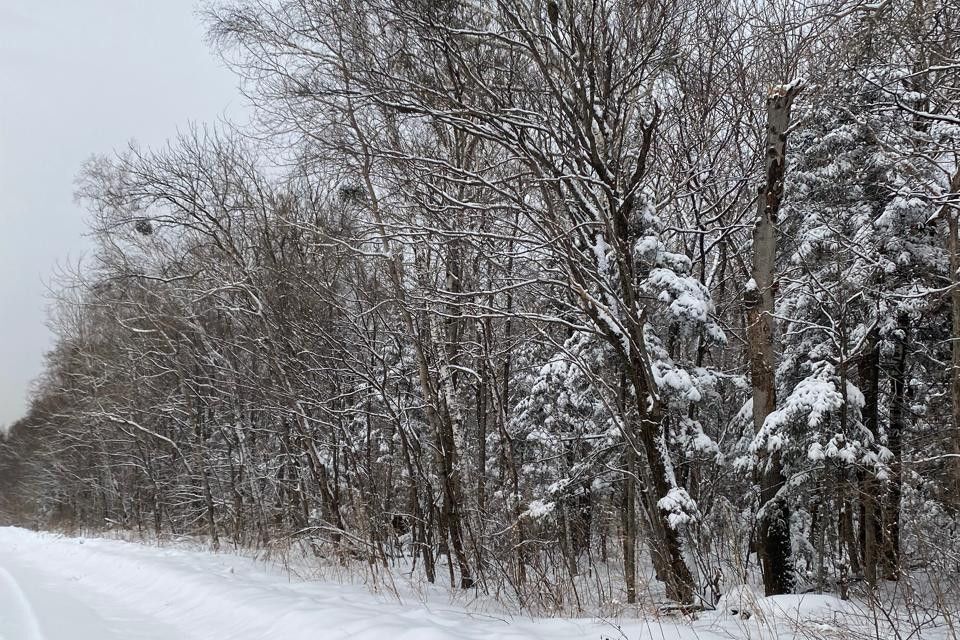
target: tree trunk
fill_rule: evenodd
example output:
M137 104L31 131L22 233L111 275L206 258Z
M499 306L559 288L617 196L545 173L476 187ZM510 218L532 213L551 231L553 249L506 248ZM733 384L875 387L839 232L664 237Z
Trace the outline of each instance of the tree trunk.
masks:
M486 510L486 499L487 431L488 409L487 405L488 391L487 387L489 376L484 364L481 368L481 377L477 387L476 399L477 445L476 471L477 475L476 490L477 509L482 518Z
M636 505L636 454L632 446L628 443L625 449L626 465L626 471L622 496L622 524L623 534L622 539L627 604L636 604L636 547L638 536Z
M649 483L645 488L644 503L651 534L649 542L652 558L659 577L665 584L667 597L682 603L691 602L695 591L694 578L684 558L680 534L669 522L670 511L660 506L660 499L669 495L673 487L668 480L668 469L666 457L666 445L661 435L664 421L659 413L647 413L645 403L640 406L639 429L634 431L644 451L649 471ZM636 447L636 443L628 443L628 448ZM636 483L638 478L634 477L630 481ZM637 394L643 398L647 394Z
M950 297L950 303L952 321L951 342L952 352L951 377L952 413L951 452L954 456L948 462L949 473L947 494L954 505L960 506L960 274L960 237L958 237L958 214L944 207L948 223L948 247L950 266L949 281L952 286ZM951 192L960 191L960 170L957 170L951 182Z
M879 550L883 544L883 534L880 504L880 483L873 468L866 468L861 473L861 490L862 500L860 514L860 541L865 580L871 585L875 583L878 575ZM880 353L877 328L875 326L868 334L864 348L864 355L858 364L859 387L864 396L864 406L861 413L864 426L871 434L877 443L879 439L878 425L879 379Z
M753 394L753 412L755 431L760 432L767 417L776 407L775 358L773 341L774 327L774 273L777 250L777 217L783 195L787 133L790 123L790 112L793 99L799 90L799 84L793 84L774 88L767 97L766 181L759 194L757 217L753 232L752 284L745 293L744 301L748 319L748 336ZM795 587L790 540L790 511L779 491L785 484L779 452L775 451L764 455L759 473L760 499L758 554L762 569L766 595L789 593Z
M841 491L840 510L838 526L842 542L848 557L848 564L850 572L854 575L859 575L863 569L860 561L853 516L854 512L853 502L847 495L848 479L843 476L840 480Z
M883 564L887 578L895 580L899 578L900 552L899 537L902 488L902 437L905 427L906 377L906 345L909 329L909 318L902 313L898 319L898 329L894 339L894 347L889 371L890 385L888 440L888 447L892 455L889 486L886 503L884 507L884 535Z

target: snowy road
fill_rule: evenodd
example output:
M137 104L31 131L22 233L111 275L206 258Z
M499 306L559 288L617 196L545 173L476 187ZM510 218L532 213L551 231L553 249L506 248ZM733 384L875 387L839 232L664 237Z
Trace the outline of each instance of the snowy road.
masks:
M72 640L80 638L96 638L104 640L158 640L178 637L178 631L173 627L115 604L105 607L89 600L91 594L80 593L68 578L25 567L7 554L0 554L0 638L15 640ZM97 608L110 610L108 614L100 613Z
M0 640L258 640L271 639L437 640L524 639L576 640L620 637L616 630L607 623L584 620L507 620L468 611L440 600L428 607L420 602L401 603L394 597L372 595L363 585L292 582L282 572L238 555L195 552L98 539L81 540L11 528L0 528ZM643 624L643 638L714 638L712 634L689 636L688 628Z
M707 640L794 636L787 630L744 628L732 617L700 620L691 627L683 623L630 621L619 628L607 621L560 619L509 619L505 614L489 615L469 611L450 602L440 589L423 602L411 594L403 604L395 597L373 595L364 585L290 581L284 572L244 557L148 546L103 539L82 540L12 528L0 528L0 640L261 640L280 638L287 640L597 640L623 638L634 640Z

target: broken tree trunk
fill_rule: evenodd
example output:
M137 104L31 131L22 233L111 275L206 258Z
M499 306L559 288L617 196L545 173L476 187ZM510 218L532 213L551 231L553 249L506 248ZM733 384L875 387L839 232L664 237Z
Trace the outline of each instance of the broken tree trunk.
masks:
M954 209L955 203L949 202L942 207L941 215L947 219L948 235L947 249L949 254L950 268L949 282L951 286L950 303L952 322L951 342L952 350L951 376L952 418L951 451L953 456L948 462L948 494L952 499L955 506L960 506L960 272L960 236L958 230L958 212ZM950 183L950 197L960 192L960 168L954 174Z
M798 81L773 88L767 98L766 176L759 193L757 216L753 232L752 282L747 288L744 299L748 322L747 329L753 392L753 416L756 432L761 430L767 417L776 407L774 336L774 274L777 251L777 217L783 195L787 133L790 122L791 105L800 88ZM779 493L785 482L779 451L767 451L759 467L760 505L757 550L762 569L765 593L770 595L790 593L794 586L794 574L792 562L789 507Z

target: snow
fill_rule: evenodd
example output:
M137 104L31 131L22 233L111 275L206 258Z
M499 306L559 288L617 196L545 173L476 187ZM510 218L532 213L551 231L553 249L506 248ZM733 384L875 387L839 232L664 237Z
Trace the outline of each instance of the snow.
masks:
M292 581L283 571L241 556L152 547L106 539L72 539L14 528L0 528L0 638L7 640L263 640L273 638L288 640L335 640L343 638L358 640L479 640L483 639L578 640L585 638L619 637L610 621L581 619L510 619L509 615L472 612L464 607L438 598L425 604L413 595L403 603L396 595L374 594L362 585ZM636 620L619 626L633 638L714 639L722 637L703 630L696 637L687 624Z
M778 431L791 421L806 415L808 428L815 429L821 425L828 414L843 405L843 397L836 387L834 367L826 363L820 363L813 373L799 382L784 401L781 407L766 417L763 427L754 438L750 446L750 451L755 453L765 448L771 452L782 449L788 436ZM860 400L864 397L857 392Z
M685 489L678 487L674 487L669 490L667 495L658 501L658 507L663 511L667 513L667 518L670 526L674 529L678 529L682 526L695 521L698 516L698 511L696 503L689 495Z
M363 584L346 584L329 580L299 581L275 566L238 555L149 546L113 540L71 538L8 527L0 528L0 640L260 640L279 637L285 640L381 640L576 640L624 637L633 640L707 640L761 638L800 640L812 630L820 637L843 637L848 623L858 631L871 629L876 621L859 605L824 595L760 597L746 587L729 589L715 611L702 612L698 618L654 616L649 607L633 611L649 617L529 619L486 608L465 604L440 587L412 586L399 579L376 594ZM678 503L687 502L681 494L671 494Z
M598 274L606 274L609 268L609 256L612 252L612 248L600 234L596 234L592 247L597 267Z
M669 304L669 311L679 319L687 319L696 323L706 323L713 308L709 294L702 283L692 277L680 276L673 269L665 268L655 268L650 271L648 278L648 286L657 293L657 297L660 301Z
M651 262L655 261L657 252L660 246L660 242L658 237L653 235L645 235L637 240L634 250L636 255L640 257L651 261Z
M541 519L551 514L554 510L556 505L555 502L545 502L541 500L532 500L523 514L534 519Z
M687 401L696 403L702 399L702 395L690 374L686 370L673 366L666 362L657 361L652 364L652 370L656 381L659 388L666 393L672 394Z
M110 602L109 607L97 606L92 600L81 577L70 572L65 575L58 572L55 566L50 566L48 571L36 571L32 565L18 557L22 546L15 544L6 547L0 554L0 638L7 640L122 640L168 640L183 637L177 627L157 618L145 615L117 601Z

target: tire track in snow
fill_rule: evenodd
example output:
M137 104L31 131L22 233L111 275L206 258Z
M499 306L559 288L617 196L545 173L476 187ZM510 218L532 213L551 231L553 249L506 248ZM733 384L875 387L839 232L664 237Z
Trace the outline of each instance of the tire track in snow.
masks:
M14 544L0 553L0 640L190 640L193 635L164 621L123 606L116 599L91 590L78 575L68 570L69 563L64 561L38 562L41 558L33 557L27 545Z
M0 638L12 640L46 640L41 630L39 622L26 595L13 576L4 568L0 565Z
M323 581L303 582L292 580L288 574L248 557L140 545L102 539L84 540L0 526L0 562L16 577L42 628L43 635L0 636L0 640L270 640L281 637L285 640L490 640L590 640L620 636L653 640L718 640L739 637L667 622L632 620L623 621L620 632L605 621L592 619L534 619L479 616L443 600L440 609L419 601L417 591L405 592L405 602L387 592L372 594L367 585Z

